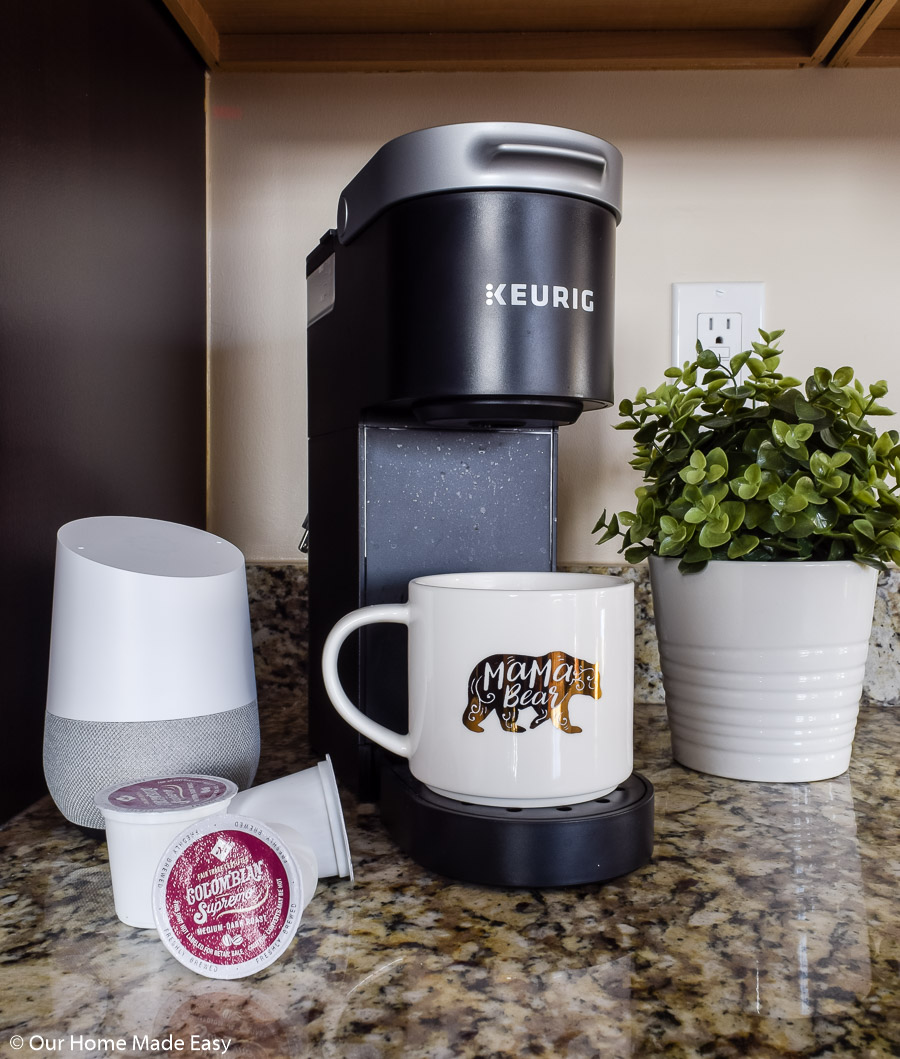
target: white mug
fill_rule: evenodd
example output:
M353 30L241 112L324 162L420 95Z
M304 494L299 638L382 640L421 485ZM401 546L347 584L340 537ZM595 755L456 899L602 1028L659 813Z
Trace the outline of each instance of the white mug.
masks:
M632 583L618 577L590 574L543 572L489 572L422 576L409 582L409 603L366 606L343 617L330 632L323 651L324 684L339 715L367 738L409 761L411 774L437 793L464 802L511 807L567 805L603 797L629 776L633 766L633 692L634 604ZM408 625L409 733L396 733L364 715L343 693L336 666L342 640L360 626L385 621Z

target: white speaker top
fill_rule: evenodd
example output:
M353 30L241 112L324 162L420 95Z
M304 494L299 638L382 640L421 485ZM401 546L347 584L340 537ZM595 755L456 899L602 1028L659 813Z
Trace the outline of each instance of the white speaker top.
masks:
M59 530L58 539L61 546L82 557L120 570L157 576L176 577L202 577L222 574L244 568L244 556L234 545L214 535L192 527L154 519L118 516L83 518L66 524Z
M197 717L236 709L255 702L256 694L244 557L234 545L202 530L165 521L119 516L105 516L71 521L58 530L47 709L58 716L85 721L133 722Z

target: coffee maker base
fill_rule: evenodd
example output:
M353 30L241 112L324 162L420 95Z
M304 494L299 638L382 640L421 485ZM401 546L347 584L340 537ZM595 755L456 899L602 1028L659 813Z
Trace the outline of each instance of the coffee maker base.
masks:
M405 763L387 759L382 766L380 808L385 825L398 846L423 867L454 879L484 885L527 888L567 886L604 881L625 875L649 862L653 853L654 792L649 780L636 772L602 799L563 806L520 809L464 803L441 796L414 779Z

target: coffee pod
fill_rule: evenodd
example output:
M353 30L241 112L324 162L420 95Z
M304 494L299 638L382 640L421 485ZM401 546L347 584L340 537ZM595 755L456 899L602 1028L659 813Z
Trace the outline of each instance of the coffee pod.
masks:
M313 767L240 792L230 804L233 812L257 818L270 825L288 827L299 836L299 841L315 853L320 878L339 876L354 879L347 833L331 758L327 754L325 760Z
M249 976L270 965L282 955L298 929L302 913L316 889L317 873L314 853L257 820L228 814L189 825L168 847L159 862L153 884L153 912L161 940L172 955L185 966L199 974L215 979L234 979Z
M159 860L173 839L191 822L225 812L237 791L237 784L224 778L202 775L186 775L171 777L156 777L106 788L95 795L94 800L104 818L116 915L121 921L134 927L151 928L155 926L151 896L153 880Z

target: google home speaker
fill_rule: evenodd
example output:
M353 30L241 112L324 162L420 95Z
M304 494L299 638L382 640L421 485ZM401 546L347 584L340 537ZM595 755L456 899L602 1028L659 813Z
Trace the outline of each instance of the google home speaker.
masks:
M259 758L259 727L244 556L235 546L215 535L180 524L137 517L105 516L71 521L58 531L44 744L44 771L50 793L64 817L83 827L103 828L103 818L94 803L94 793L113 784L150 776L196 773L226 777L243 789L253 782Z

